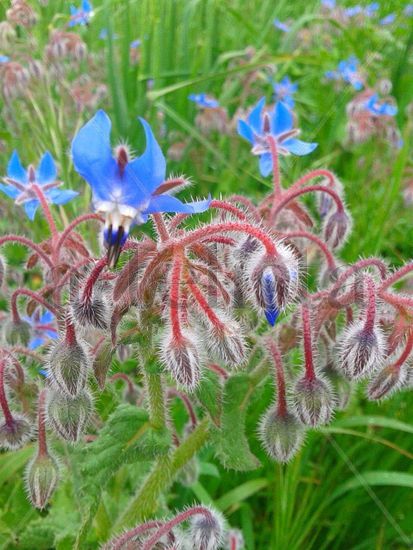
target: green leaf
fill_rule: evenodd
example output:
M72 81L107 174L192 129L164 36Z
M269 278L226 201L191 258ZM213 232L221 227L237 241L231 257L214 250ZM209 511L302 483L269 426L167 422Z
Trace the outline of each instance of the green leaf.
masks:
M225 494L219 499L215 501L215 505L222 511L226 511L227 510L234 505L238 507L239 504L268 485L268 480L264 478L258 478L246 482Z
M405 472L383 471L371 471L369 472L361 473L356 477L349 480L338 487L331 497L331 501L341 496L347 492L362 487L364 488L372 486L390 486L405 487L413 489L413 474L403 473Z
M220 383L218 375L211 371L206 370L196 391L196 395L202 406L206 409L215 425L219 426L222 409L222 387Z
M373 427L388 428L397 430L409 433L413 433L413 425L412 425L390 418L378 416L372 416L366 415L364 416L354 416L342 419L334 423L334 426L346 427L363 426Z
M252 454L245 432L245 426L248 396L250 391L250 382L247 374L241 373L232 376L227 380L224 388L223 403L223 411L221 423L221 428L216 430L214 434L216 454L225 468L241 471L246 471L258 468L260 464L259 460Z

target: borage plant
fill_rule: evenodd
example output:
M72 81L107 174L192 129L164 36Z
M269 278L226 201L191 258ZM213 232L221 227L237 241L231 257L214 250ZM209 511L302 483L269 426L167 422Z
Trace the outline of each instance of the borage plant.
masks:
M40 207L51 232L41 244L19 235L3 236L0 244L19 243L31 250L27 266L41 268L43 285L36 291L25 288L12 289L9 316L4 322L0 364L0 402L4 417L0 430L0 445L12 451L37 438L38 448L27 468L26 483L29 497L36 508L46 508L72 455L78 458L76 480L83 521L74 546L80 548L87 537L104 491L121 466L129 465L121 510L110 519L112 537L106 548L184 548L211 549L220 547L241 548L242 538L238 531L227 530L219 513L199 504L172 516L165 497L173 482L192 483L198 475L198 452L208 443L224 467L245 472L260 466L249 446L245 428L248 403L263 384L274 384L276 393L257 428L264 449L273 460L286 463L300 450L306 431L330 422L335 410L346 407L354 380L367 379L367 397L378 400L412 384L408 363L413 343L411 324L413 297L391 288L413 270L413 263L392 272L380 258L363 259L350 266L339 265L335 255L350 231L350 218L343 201L343 188L333 173L324 169L310 171L286 189L281 185L280 156L309 154L317 145L300 141L291 111L281 101L269 110L261 99L245 121L239 121L239 133L250 142L264 177L272 173L274 188L257 206L247 196L183 203L172 194L189 183L185 177L166 178L166 161L148 123L142 120L147 145L143 155L133 158L123 144L111 151L109 118L101 110L77 133L71 146L74 167L92 188L94 213L84 213L60 231L50 204L63 204L76 196L73 191L61 189L52 155L44 154L38 168L24 169L14 152L1 190L23 207L32 220ZM90 222L103 224L102 241L107 253L96 257L77 228ZM122 360L133 350L132 369L110 373L115 355ZM208 210L211 219L194 228L185 226L188 216ZM128 237L131 226L149 221L153 225L137 238ZM317 194L318 215L312 213L300 200L310 194ZM317 291L311 291L305 280L318 269ZM110 412L100 406L99 391L110 398ZM174 414L176 401L182 403L186 417ZM46 439L49 429L55 439L54 452ZM26 299L26 315L21 313L20 297ZM77 445L71 449L60 445L59 439ZM0 273L6 287L4 262ZM127 390L120 396L119 380ZM137 491L127 500L132 485Z

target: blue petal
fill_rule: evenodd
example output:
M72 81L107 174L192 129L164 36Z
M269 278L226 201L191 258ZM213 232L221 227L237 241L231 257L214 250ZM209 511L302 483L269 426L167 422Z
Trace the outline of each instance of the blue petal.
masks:
M261 115L265 104L265 96L259 100L257 104L254 108L249 115L247 119L254 132L259 135L262 134L262 119Z
M128 167L136 176L139 182L144 183L144 190L149 194L156 190L165 180L166 170L166 161L161 149L153 134L150 125L143 118L139 118L144 128L146 139L146 148L144 153L139 157L128 163Z
M57 339L58 337L57 331L53 330L46 329L44 332L47 337L51 339Z
M277 102L275 106L274 111L271 118L271 133L274 135L278 135L287 131L291 130L293 127L293 117L292 113L288 108L283 102Z
M272 158L270 153L265 153L260 156L259 161L259 166L260 172L263 177L267 177L272 171L273 166L272 163Z
M77 15L78 11L78 10L75 6L71 5L70 8L70 13L72 16Z
M271 326L274 326L279 316L279 312L277 308L275 307L272 307L265 309L265 315L268 322Z
M31 221L33 221L35 216L36 211L40 203L37 199L33 199L28 201L23 204L26 214Z
M72 141L72 155L74 166L77 171L89 184L92 188L95 199L104 201L111 200L111 192L116 179L117 167L117 163L113 157L110 143L111 121L104 111L99 110L93 118L84 126L79 131Z
M54 316L50 311L46 310L41 316L38 323L43 324L43 325L52 323L54 320Z
M182 213L187 213L189 214L205 212L209 208L211 201L210 197L206 200L184 203L175 197L165 194L152 197L151 201L148 207L143 214L147 214L159 212Z
M92 7L89 1L87 0L83 0L82 3L82 8L84 12L88 13L92 12Z
M311 143L305 142L295 138L290 139L285 141L281 145L291 153L299 156L303 156L308 154L312 152L319 145L316 143Z
M41 337L40 336L33 338L29 343L29 349L33 350L41 346L46 341Z
M71 190L53 188L46 192L47 197L52 204L62 205L67 203L79 194L78 192Z
M26 184L28 180L27 175L27 171L23 167L20 161L19 156L16 150L14 150L7 167L7 176L23 184Z
M38 183L42 185L56 181L57 175L57 169L53 158L51 154L47 151L41 159L40 163L36 172L36 179Z
M13 199L16 199L19 194L20 194L18 190L15 188L9 185L5 185L1 183L0 184L0 191L4 192L7 196Z
M254 143L254 134L252 129L248 124L246 121L239 119L237 125L237 130L239 135L251 143Z

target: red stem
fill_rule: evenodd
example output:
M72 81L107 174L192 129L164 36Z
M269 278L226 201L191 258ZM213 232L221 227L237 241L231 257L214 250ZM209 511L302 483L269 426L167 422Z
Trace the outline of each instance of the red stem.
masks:
M83 296L82 298L84 302L90 299L92 295L94 285L95 285L101 273L107 264L107 257L105 256L96 263L91 272L86 282L83 292Z
M180 321L180 306L181 280L183 265L183 259L182 255L178 253L174 257L171 273L170 292L169 304L170 308L170 314L172 326L172 334L177 341L181 341L182 335Z
M276 381L277 389L277 414L280 416L286 416L288 411L287 410L286 389L284 371L283 367L281 354L278 347L272 337L266 338L266 346L269 353L272 359L273 364L275 368Z
M46 389L44 389L39 393L38 406L38 458L44 457L48 455L47 443L46 438L45 415Z
M277 148L276 139L271 135L267 135L267 141L269 145L272 160L273 182L274 187L273 200L273 211L276 207L276 199L280 197L282 194L280 179L279 157Z
M366 332L371 332L374 328L376 317L376 288L373 279L370 277L365 277L365 292L367 296L367 300L366 317L365 321L364 328Z
M60 235L56 245L56 250L59 254L61 249L65 241L76 226L85 221L93 220L97 220L103 223L104 221L101 215L92 213L88 213L78 217L69 224L63 231Z
M75 328L72 322L68 320L66 322L66 326L65 343L69 346L73 346L76 342L76 335Z
M168 389L168 396L171 397L178 397L183 403L184 404L190 418L192 426L196 428L197 422L197 418L194 409L190 400L187 395L173 388L169 388L171 389Z
M128 376L124 373L120 372L111 376L110 381L121 380L125 381L128 387L128 391L132 394L135 390L134 386L132 382Z
M302 310L303 339L304 346L305 364L305 376L307 380L314 380L316 377L314 367L312 346L311 327L310 312L309 308L307 304L303 303L301 308Z
M167 228L163 217L162 214L158 213L153 213L152 216L157 232L161 241L163 242L168 240L169 238L169 233Z
M246 216L244 212L243 212L238 208L234 206L228 202L219 200L212 200L209 207L219 209L229 212L241 220L246 220Z
M5 360L1 360L0 363L0 405L2 409L5 420L7 425L12 425L14 421L12 414L8 405L4 384L4 379L5 369L7 364Z
M385 290L410 272L412 272L413 270L413 262L412 262L405 265L401 268L396 271L392 274L385 280L383 282L379 290Z
M223 329L224 327L223 323L219 319L213 310L209 307L208 303L199 287L196 284L192 278L189 273L185 273L185 279L187 284L192 294L207 317L215 327L219 329Z
M325 186L321 185L312 185L305 188L285 192L283 197L275 206L273 210L271 219L274 220L278 214L287 204L303 194L309 193L317 191L326 193L330 195L333 199L336 204L338 212L342 212L344 209L344 207L340 197L336 192L329 188Z
M40 186L34 183L31 186L37 196L43 210L46 220L47 220L52 237L53 242L58 236L58 231L48 202Z
M163 524L163 522L157 521L149 521L143 524L142 524L131 530L126 532L114 542L112 543L111 550L120 550L124 547L125 543L129 541L131 538L135 538L144 533L148 530L156 528L160 528Z
M335 182L335 177L333 173L327 170L323 169L314 170L309 172L300 178L295 182L293 184L288 190L291 191L301 187L301 186L305 185L312 179L319 177L324 177L328 179L331 186L333 186Z
M209 363L206 365L208 369L217 374L224 380L227 380L229 376L229 375L226 370L222 367L216 364L213 364Z
M35 243L29 239L25 237L16 235L8 235L0 238L0 246L7 242L14 242L22 244L30 248L51 268L55 267L52 262L47 255L40 246Z
M310 240L316 244L320 249L323 253L325 255L328 266L331 270L336 268L335 258L324 242L320 238L313 234L306 231L295 231L293 232L283 233L281 237L290 238L304 238Z
M22 322L18 311L17 302L17 298L22 295L29 297L37 302L52 313L57 318L59 314L57 309L52 305L47 302L43 297L36 292L32 291L28 289L20 288L13 292L11 299L11 306L13 321L15 323Z
M409 336L404 349L402 353L395 363L394 365L396 368L400 368L408 358L413 348L413 333L412 331L409 335Z

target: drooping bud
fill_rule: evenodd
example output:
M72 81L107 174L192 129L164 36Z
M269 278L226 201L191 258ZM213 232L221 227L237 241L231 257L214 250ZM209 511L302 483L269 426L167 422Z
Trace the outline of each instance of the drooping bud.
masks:
M288 412L282 414L276 409L278 408L271 405L263 415L260 421L259 428L259 438L269 457L278 462L285 463L289 461L298 451L303 441L304 433L302 426L294 415Z
M206 346L212 357L216 357L228 365L237 367L244 363L246 356L246 343L240 326L235 320L219 315L219 319L221 323L219 326L210 323L206 336L205 341Z
M323 231L324 239L331 248L337 248L343 244L350 231L351 225L351 221L349 216L344 209L340 210L337 209L332 212L326 217Z
M244 539L243 535L241 531L237 529L231 529L228 531L227 538L227 547L231 550L243 550L245 547Z
M301 422L305 425L314 427L328 423L330 421L335 403L335 398L332 390L328 382L319 375L313 378L305 375L299 379L295 385L293 397L296 413Z
M107 330L110 322L111 313L108 299L106 295L105 289L102 284L96 284L90 296L80 296L73 301L71 308L73 319L80 325L84 327L90 326L98 329Z
M32 431L32 427L28 420L24 416L14 412L13 415L0 425L0 448L11 450L15 450L21 447L30 439Z
M376 400L385 399L389 397L398 390L405 384L407 377L407 370L404 365L400 366L396 364L392 364L385 367L374 375L374 376L369 383L366 390L367 396L370 400Z
M26 483L26 488L31 502L36 508L43 509L47 504L56 488L59 477L59 469L57 461L51 455L47 454L41 455L37 454L29 463L27 467L25 479Z
M85 386L90 365L90 359L86 343L78 339L70 341L66 338L56 342L49 353L47 364L48 376L54 387L69 397L75 397L83 390Z
M362 321L353 323L346 328L339 342L339 359L338 368L350 379L358 379L370 375L372 371L380 367L385 357L386 351L384 334L380 328L376 324L370 329L366 329L365 325Z
M31 326L28 322L21 319L17 322L12 319L10 319L5 322L4 327L4 339L11 345L16 345L20 344L26 347L31 339Z
M99 348L97 353L94 358L93 363L93 372L100 389L103 390L105 386L106 378L108 372L111 366L112 362L112 358L114 354L114 349L110 341L106 340Z
M191 518L189 540L192 545L191 547L198 550L215 550L219 548L222 543L224 532L224 519L218 511L208 508L208 513L199 514L195 515Z
M318 210L321 218L324 219L331 211L335 204L332 196L327 193L317 193ZM343 193L343 186L339 180L335 176L332 182L326 177L321 183L328 187L334 191L341 197Z
M264 310L267 319L270 325L274 325L279 314L287 305L293 301L296 296L298 289L298 279L299 267L297 259L290 248L280 243L277 246L277 255L273 256L268 254L262 255L261 253L253 255L246 269L246 283L250 288L258 306Z
M76 442L82 433L90 417L93 406L92 398L89 392L85 391L81 391L76 397L72 398L66 395L61 394L58 392L50 392L48 399L46 412L47 420L54 431L64 439L71 442Z
M165 366L171 373L177 383L187 390L192 391L197 386L200 379L201 371L201 361L195 338L189 331L182 331L181 337L177 339L173 335L171 330L167 330L161 349L161 354L162 360Z

